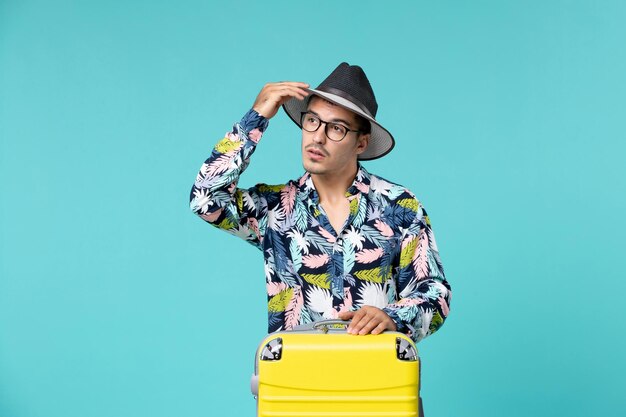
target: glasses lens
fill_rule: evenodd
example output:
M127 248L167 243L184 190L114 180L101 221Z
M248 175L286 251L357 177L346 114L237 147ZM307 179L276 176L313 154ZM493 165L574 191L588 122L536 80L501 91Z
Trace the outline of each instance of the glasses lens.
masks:
M320 124L320 119L310 113L303 113L302 116L301 124L303 129L310 132L316 131L319 128Z
M336 141L340 141L346 136L348 129L344 126L339 124L333 123L328 123L326 126L326 133L329 139Z

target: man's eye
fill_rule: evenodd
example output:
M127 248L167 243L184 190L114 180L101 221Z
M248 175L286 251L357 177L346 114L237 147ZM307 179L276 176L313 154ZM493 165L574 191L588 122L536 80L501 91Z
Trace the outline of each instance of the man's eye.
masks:
M345 129L343 126L335 124L334 125L333 123L332 128L335 132L342 133L346 130Z
M314 117L310 116L307 118L307 122L313 124L313 123L317 123L317 119Z

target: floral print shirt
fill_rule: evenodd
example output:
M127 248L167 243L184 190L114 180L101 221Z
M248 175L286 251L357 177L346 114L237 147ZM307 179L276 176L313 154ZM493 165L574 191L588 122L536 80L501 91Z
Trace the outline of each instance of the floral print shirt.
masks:
M321 206L311 176L307 173L298 179L279 185L258 184L248 189L237 188L238 181L268 125L268 120L251 109L216 146L201 168L191 192L191 209L205 221L245 240L263 252L268 302L268 331L272 332L323 319L337 318L339 312L356 310L365 305L381 308L395 321L399 331L406 333L418 341L433 333L442 325L448 314L451 292L445 277L431 225L424 207L409 190L369 173L360 165L352 186L345 192L350 204L350 213L340 234L335 231Z

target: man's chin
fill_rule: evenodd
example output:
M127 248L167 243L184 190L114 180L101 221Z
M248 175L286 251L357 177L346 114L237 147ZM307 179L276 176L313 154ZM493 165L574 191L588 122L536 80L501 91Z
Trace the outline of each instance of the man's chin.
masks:
M327 171L318 163L316 163L306 160L307 159L303 160L303 164L304 170L310 173L311 174L319 175L324 173Z

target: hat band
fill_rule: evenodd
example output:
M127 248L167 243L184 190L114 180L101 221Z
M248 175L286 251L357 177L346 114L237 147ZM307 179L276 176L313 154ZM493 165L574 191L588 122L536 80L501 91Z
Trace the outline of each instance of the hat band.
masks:
M349 94L341 90L335 88L329 87L318 87L316 90L339 96L351 102L357 106L361 110L370 117L374 120L374 117L370 111L358 100Z

